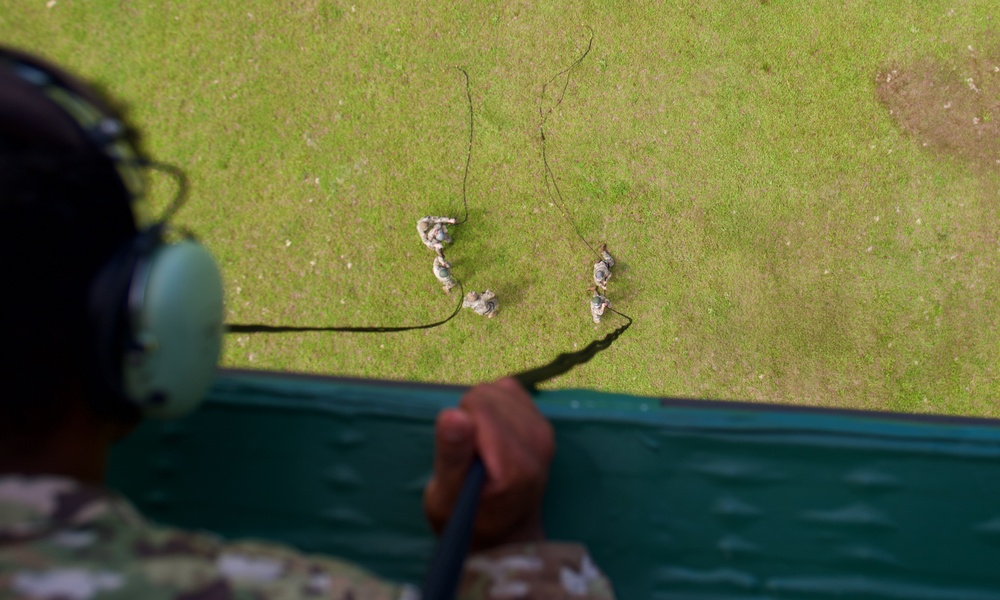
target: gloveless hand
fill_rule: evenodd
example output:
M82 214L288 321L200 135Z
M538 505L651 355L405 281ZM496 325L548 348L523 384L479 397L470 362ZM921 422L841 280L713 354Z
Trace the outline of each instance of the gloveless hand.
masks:
M493 383L482 384L471 389L462 397L458 408L444 410L438 416L435 429L434 472L424 494L425 513L433 528L440 533L451 513L465 478L476 454L482 459L488 476L482 492L474 526L472 547L478 549L509 543L540 540L544 537L541 521L541 504L555 447L552 426L538 410L529 394L514 379L506 378Z

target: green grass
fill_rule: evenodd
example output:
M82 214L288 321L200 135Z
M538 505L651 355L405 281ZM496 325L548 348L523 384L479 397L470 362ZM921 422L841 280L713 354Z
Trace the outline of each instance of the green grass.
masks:
M606 240L619 260L610 295L615 307L635 317L635 326L606 353L551 384L651 395L692 396L880 409L999 416L998 175L928 150L901 132L874 96L875 74L887 66L932 58L956 63L967 46L985 44L998 33L994 2L688 2L638 8L622 2L556 3L376 3L312 1L67 2L1 0L0 40L51 56L125 100L154 157L186 168L195 190L179 221L200 232L224 268L230 321L298 324L391 325L438 320L454 307L431 276L431 255L416 238L414 220L426 214L459 214L467 113L462 78L450 65L465 65L472 81L477 133L469 185L470 221L458 230L449 256L468 289L494 288L501 298L501 315L488 321L465 311L443 328L397 334L315 334L229 337L225 365L384 378L469 383L532 367L608 332L614 319L594 330L586 306L592 258L545 196L537 128L540 84L571 63L586 42L585 23L595 30L594 49L573 76L564 101L548 120L549 157L574 218L592 244Z

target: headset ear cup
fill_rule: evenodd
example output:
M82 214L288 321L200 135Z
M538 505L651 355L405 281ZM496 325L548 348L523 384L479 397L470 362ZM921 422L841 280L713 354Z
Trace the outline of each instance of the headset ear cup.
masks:
M175 244L159 246L137 270L130 294L130 315L133 343L122 358L122 386L127 397L138 404L145 415L157 417L177 417L195 408L207 391L212 381L221 351L223 324L223 288L220 273L210 253L200 244L190 240Z
M119 415L135 417L136 409L128 408L131 403L121 387L120 359L129 335L129 325L126 318L128 289L137 263L140 257L136 247L130 243L118 251L100 270L90 286L89 297L89 310L94 344L90 358L93 376L89 386L89 395L93 406L99 413L111 416Z

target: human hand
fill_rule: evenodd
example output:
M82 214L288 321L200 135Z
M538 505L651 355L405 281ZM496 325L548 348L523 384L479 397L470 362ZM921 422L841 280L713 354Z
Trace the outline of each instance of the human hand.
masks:
M449 224L456 224L456 219L454 218L450 218L448 221Z
M463 396L458 408L443 410L438 416L435 429L434 473L424 492L425 513L433 528L440 534L449 518L474 457L478 454L485 466L487 478L481 494L473 532L472 548L479 549L509 543L540 540L544 538L541 520L541 503L555 446L552 427L539 411L528 393L511 377L474 387Z

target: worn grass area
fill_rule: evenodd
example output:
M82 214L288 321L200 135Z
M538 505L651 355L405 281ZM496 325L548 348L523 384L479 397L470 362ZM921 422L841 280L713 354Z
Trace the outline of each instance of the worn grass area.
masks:
M619 260L610 295L615 307L635 317L635 325L610 351L552 384L642 394L739 399L912 411L999 416L998 169L989 157L930 136L911 110L901 122L878 78L895 69L961 83L978 76L981 90L997 90L996 55L979 48L998 34L994 2L694 2L629 8L630 3L430 2L416 9L404 3L186 1L182 2L0 0L0 40L49 55L101 84L128 104L154 155L188 169L195 191L180 220L199 231L223 264L231 321L349 325L419 323L447 315L456 299L441 294L412 224L423 214L459 214L467 111L458 63L469 70L476 116L476 140L469 185L470 218L448 256L468 288L497 290L502 313L489 322L465 311L443 328L400 334L312 334L229 338L226 365L399 379L472 382L527 368L602 335L617 324L613 319L594 330L586 307L591 258L545 197L537 131L539 86L574 59L587 41L583 23L595 30L594 50L572 77L564 102L547 123L549 157L574 218L591 242L607 241ZM1000 121L988 98L969 115Z

